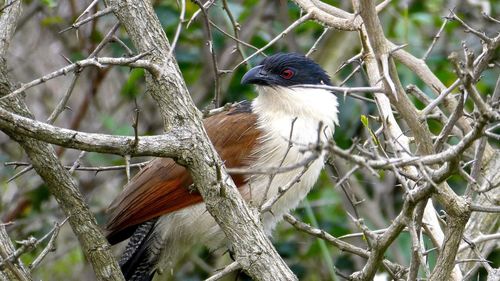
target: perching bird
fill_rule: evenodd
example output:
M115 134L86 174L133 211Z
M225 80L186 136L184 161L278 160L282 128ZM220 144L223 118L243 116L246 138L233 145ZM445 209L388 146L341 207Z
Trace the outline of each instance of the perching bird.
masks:
M303 84L330 85L330 78L318 64L302 55L291 53L281 53L267 57L257 66L248 71L241 80L241 84L255 84L259 95L251 102L242 102L236 107L205 119L204 124L207 134L227 167L271 168L291 166L313 154L305 148L312 143L324 142L332 138L335 125L338 121L337 97L328 90L299 87ZM156 272L164 270L169 274L178 259L191 249L193 244L202 243L214 251L224 246L225 235L207 210L199 193L193 190L191 177L185 168L171 159L156 158L129 182L124 190L111 204L108 211L107 238L112 245L131 237L120 261L120 265L126 280L151 280ZM316 181L324 164L324 152L309 167L301 177L272 207L271 211L262 214L262 221L265 231L270 234L283 215L296 207L305 197ZM279 188L285 186L302 172L303 166L288 172L277 174L271 179L269 175L231 175L244 199L256 206L278 193Z

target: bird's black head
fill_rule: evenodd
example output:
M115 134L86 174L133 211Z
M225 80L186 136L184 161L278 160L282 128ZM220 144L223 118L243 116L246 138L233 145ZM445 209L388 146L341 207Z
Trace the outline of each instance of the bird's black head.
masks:
M279 53L266 58L257 66L248 71L243 77L241 81L242 84L252 84L266 86L283 86L287 87L302 84L320 84L331 85L330 79L328 75L317 63L301 54L293 53Z

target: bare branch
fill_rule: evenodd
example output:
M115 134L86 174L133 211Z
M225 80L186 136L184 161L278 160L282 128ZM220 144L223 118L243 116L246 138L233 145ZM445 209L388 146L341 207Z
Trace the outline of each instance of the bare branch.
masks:
M186 7L186 2L185 0L181 0L181 11L179 17L179 22L177 26L176 31L174 36L169 54L171 56L175 49L182 29L182 25L184 24L184 20Z
M0 273L4 273L11 277L12 280L28 281L33 280L29 272L18 258L12 258L15 257L15 249L6 231L5 224L0 224L0 257L1 259L0 264L0 268L4 266L6 267L7 271L2 270Z
M324 28L324 29L321 35L319 36L311 47L309 51L304 55L307 57L308 57L314 52L317 50L317 46L330 30L329 28Z
M320 1L300 0L293 0L297 5L308 14L312 15L312 18L332 28L340 30L353 31L360 29L361 22L358 20L356 20L356 16L337 8Z
M18 134L45 141L62 146L81 150L121 155L174 157L178 153L174 151L181 151L182 147L189 148L187 144L192 136L191 133L181 129L173 129L170 133L157 136L147 136L139 137L139 142L135 146L135 137L107 135L103 134L86 133L57 127L14 114L0 107L0 129L14 130Z
M75 22L77 22L85 15L89 13L92 8L96 6L99 1L100 0L93 0L81 14L76 18Z
M205 280L206 281L215 281L219 280L228 274L237 270L241 269L241 265L237 262L235 261L228 265L223 269Z
M452 15L450 11L450 14L446 17L444 17L444 20L440 28L435 36L434 36L430 46L429 47L421 59L424 61L427 60L428 57L440 37L442 32L443 32L445 27L449 20L449 17Z
M90 66L94 66L102 68L106 65L117 65L135 67L140 68L144 68L153 73L156 77L161 71L160 67L146 60L140 60L149 53L143 53L130 58L123 58L95 57L79 61L46 75L32 81L24 84L20 87L14 91L3 97L0 100L6 100L11 98L21 93L30 88L46 82L47 81L69 73L76 70L80 70L82 68Z
M233 28L234 35L234 39L236 43L236 48L240 54L243 59L246 55L240 45L241 40L238 38L240 37L239 33L240 29L240 25L237 21L229 8L229 6L227 0L223 0L222 2L224 11L225 11L230 21Z
M74 75L67 90L65 95L63 97L59 102L56 107L47 120L47 124L53 124L58 117L64 110L69 99L70 98L75 86L81 72L81 68L74 71ZM119 27L119 23L114 25L95 49L89 56L88 58L93 58L103 49L105 45L113 39L114 34ZM91 5L97 2L98 1L94 1Z
M483 206L472 204L470 207L471 211L479 212L496 213L500 213L500 206Z
M103 171L111 171L122 170L126 169L126 165L118 165L114 166L107 166L97 167L79 166L75 168L75 171L82 171L95 172L97 173ZM3 164L6 166L16 166L14 167L23 166L30 166L32 165L26 162L7 162ZM128 166L131 168L142 168L146 166L150 161L147 161L138 163L131 164ZM71 166L66 166L64 167L69 170L73 167Z
M459 22L466 30L466 32L468 32L472 33L478 37L482 40L488 43L492 42L491 41L491 38L487 37L483 32L480 32L476 30L468 25L463 21L452 11L450 11L451 16L452 14L452 19L453 19Z
M112 7L107 7L102 10L80 21L73 23L71 26L60 31L59 33L63 33L72 29L77 29L81 26L99 17L104 16L113 12L113 11Z
M50 239L46 246L42 251L29 266L29 269L32 270L36 268L40 263L47 255L50 252L52 252L56 250L55 241L59 233L60 228L65 224L68 219L68 218L64 219L60 224L56 222L54 228L48 233L37 242L39 242L38 244L42 242L50 236Z
M200 10L203 16L205 32L207 39L207 44L211 55L213 72L214 76L214 85L215 89L213 102L216 108L220 105L221 94L220 83L220 72L218 67L217 58L214 47L214 43L212 38L212 34L211 27L209 19L208 14L202 3L198 0L193 0L200 8Z
M287 214L283 216L285 220L297 229L324 240L334 246L338 248L339 250L355 254L365 258L369 258L370 252L364 249L355 246L341 240L320 229L314 228L309 225L302 222L298 220L290 214ZM389 261L384 259L382 264L387 268L394 272L399 273L400 276L406 274L407 270L399 265L397 265Z
M452 130L456 123L463 114L463 111L465 100L464 101L465 93L462 93L458 101L457 106L448 120L444 127L441 131L437 139L434 144L434 150L436 151L440 151L444 142L445 142L448 136L448 135Z
M226 36L227 36L232 39L236 42L245 46L251 48L255 50L259 50L260 49L254 46L232 35L225 31L220 27L210 20L210 24ZM244 59L244 56L243 57Z
M271 40L264 46L246 58L235 66L232 70L233 71L234 71L240 66L248 62L249 60L265 50L283 37L296 27L301 24L308 20L312 17L312 13L307 13L300 18L298 19L274 38Z

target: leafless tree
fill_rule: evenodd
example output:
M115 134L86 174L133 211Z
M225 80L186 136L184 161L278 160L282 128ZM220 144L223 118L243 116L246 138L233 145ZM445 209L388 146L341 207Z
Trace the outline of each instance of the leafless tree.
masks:
M356 63L351 74L337 87L317 86L376 105L377 116L361 118L366 132L347 150L333 143L312 143L306 150L329 153L327 171L338 176L335 185L344 188L348 211L355 232L350 237L363 237L362 242L350 243L315 226L311 226L288 214L283 218L292 226L360 259L359 271L347 274L335 273L350 280L372 280L377 272L386 271L393 280L468 280L483 266L490 280L500 280L500 270L489 263L485 258L498 247L500 160L498 147L500 114L500 80L497 57L500 44L499 21L485 12L484 17L498 32L491 34L476 29L450 11L422 58L417 57L387 38L379 18L390 1L352 0L352 12L315 0L293 0L303 13L260 49L248 43L254 32L255 21L246 22L243 30L225 0L220 2L229 20L232 31L225 31L210 18L209 12L216 1L195 2L199 9L186 23L186 1L179 1L179 21L171 46L150 1L116 0L90 1L66 32L78 32L105 16L114 19L104 24L108 31L98 43L86 47L90 50L87 58L74 61L68 59L64 67L32 77L25 83L18 84L18 72L9 70L8 51L17 28L27 23L33 12L44 8L35 3L29 6L23 18L21 11L23 4L20 0L9 0L0 9L0 129L21 147L28 160L9 164L23 168L16 178L33 169L46 184L66 219L56 224L44 237L23 239L19 245L14 245L5 230L9 223L0 225L0 280L33 280L31 273L52 250L61 227L67 220L98 280L124 280L119 267L85 199L86 193L73 177L74 171L94 171L125 170L128 178L132 169L145 163L130 164L131 157L149 156L170 157L186 163L210 213L226 234L234 253L234 261L206 280L217 280L240 268L255 280L298 280L265 234L260 222L260 214L267 211L290 188L285 186L277 196L270 198L258 208L248 206L237 191L221 160L208 139L201 122L202 115L194 103L205 99L213 92L213 103L218 106L234 72L281 40L288 40L297 26L309 21L319 22L325 29L306 55L313 55L314 51L330 52L320 45L333 29L358 36L361 53L343 62L342 67ZM146 71L145 91L154 99L149 105L161 116L163 135L143 136L138 132L139 111L133 113L133 136L83 132L97 127L81 127L84 112L68 124L58 121L67 109L79 78L85 74L93 82L88 93L95 94L111 68L118 65ZM203 21L207 62L203 67L209 74L188 90L174 55L180 34L196 19ZM457 76L455 81L447 87L428 66L427 60L449 21L455 21L483 47L478 51L464 44L449 55L448 63ZM378 207L353 176L358 173L381 187L399 185L402 191L402 206L399 212L389 209L383 211L393 215L389 221L369 209ZM28 107L38 85L61 91L62 84L49 84L63 76L70 80L62 97L49 101L55 104L46 121L38 121ZM118 155L125 159L126 165L109 167L83 167L79 163L86 151ZM386 257L389 248L404 231L410 235L411 261L407 264ZM306 169L314 157L293 166L265 170L231 169L231 173L275 175L296 168ZM491 92L483 92L477 85L485 71L492 71L499 77ZM212 34L217 30L234 43L220 52L214 51ZM407 67L426 88L402 84L399 70ZM361 87L345 87L345 82L361 69L365 71L368 85ZM457 174L469 184L461 194L451 188L449 178ZM19 260L21 256L45 243L34 262L28 265ZM124 56L101 55L112 42L122 47ZM74 149L82 152L72 153L73 164L64 166L61 161L64 149ZM121 41L115 34L122 26L131 40L130 44ZM432 250L438 254L436 264L430 267L426 257ZM261 1L254 10L264 15L269 2ZM441 123L439 132L430 132L429 119ZM203 112L207 115L229 109L231 105ZM383 230L373 230L365 220L370 221ZM425 105L423 109L417 109L414 99ZM432 241L432 248L424 243L424 236ZM436 210L435 203L442 207L441 215ZM88 67L96 70L95 74L87 73ZM287 42L292 50L294 40ZM70 6L74 14L78 6ZM10 149L6 143L1 149Z

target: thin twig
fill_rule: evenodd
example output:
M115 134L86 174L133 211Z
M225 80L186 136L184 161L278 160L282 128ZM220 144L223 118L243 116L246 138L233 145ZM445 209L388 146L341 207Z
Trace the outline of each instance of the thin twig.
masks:
M258 175L258 174L263 175L268 175L284 173L303 167L318 158L318 156L313 154L309 156L298 162L285 166L272 167L258 168L225 168L229 173L235 175L235 174Z
M257 49L259 48L240 39L235 37L227 32L217 25L211 20L210 19L210 24L215 28L226 36L245 46L251 48L255 50L259 50Z
M110 166L96 167L80 166L75 168L75 171L84 171L93 172L110 171L123 170L127 168L127 166L125 165L118 165L116 166ZM31 168L29 169L32 169L31 164L30 164L26 162L7 162L3 164L6 166L27 166ZM128 166L131 168L141 168L146 166L151 161L147 161L138 163L131 164ZM68 170L72 168L72 166L64 166L64 168Z
M56 222L54 228L42 238L39 241L39 243L43 242L50 234L50 239L47 245L42 251L28 267L31 270L35 269L40 263L47 255L50 252L52 252L56 250L55 241L59 233L61 227L67 222L68 218L66 218L60 223Z
M191 24L197 17L201 12L201 9L198 9L192 16L188 22L186 28L189 28ZM208 10L215 2L215 0L209 0L203 4L204 9Z
M480 235L473 240L468 243L463 243L460 247L458 251L459 252L468 249L477 245L481 243L486 242L493 240L499 240L500 238L500 233L494 233L492 234L488 234Z
M85 19L78 22L73 23L71 26L59 31L60 34L70 30L73 29L77 29L81 26L99 17L109 14L113 12L113 8L111 7L106 7L106 8L100 11L99 11Z
M113 42L115 42L119 44L122 48L124 48L128 56L133 56L134 52L118 37L115 34L112 38Z
M335 72L334 75L336 74L343 69L343 68L352 63L358 62L358 64L361 60L363 54L361 53L359 53L357 54L345 61L340 65L339 66Z
M462 93L459 98L457 105L455 109L449 118L443 129L441 131L437 139L434 144L434 150L436 151L440 151L443 145L446 141L449 134L452 130L458 120L462 117L463 113L464 105L465 93Z
M292 119L291 124L288 140L288 145L286 150L277 168L281 168L285 161L289 153L293 146L293 137L295 122L297 121L298 117L294 117L296 118ZM277 173L273 173L269 175L268 181L266 186L265 191L262 197L262 201L261 201L259 206L263 207L262 206L267 199L267 196L272 183Z
M64 110L71 95L81 72L80 70L75 70L74 75L66 92L63 98L59 102L47 120L47 124L53 124L58 117ZM104 47L107 43L111 41L116 31L120 25L120 23L116 23L110 30L99 44L89 56L88 58L95 57Z
M366 97L355 94L356 93L368 93L383 92L383 89L378 87L341 87L325 85L305 84L296 85L292 88L302 88L323 89L328 90L337 93L341 93L345 96L349 96L356 99L371 103L375 103L374 100Z
M69 170L69 173L72 174L74 173L75 169L79 167L80 166L80 162L82 158L83 158L86 153L85 151L81 151L79 155Z
M446 18L445 16L444 21L441 26L436 35L434 36L430 46L429 47L421 59L424 61L426 61L429 55L430 54L441 35L441 34L444 30L445 27L449 20L449 18L452 14L450 13Z
M99 2L99 0L96 0L92 1L86 9L79 15L75 21L76 22L78 22L84 15L88 14L93 7Z
M241 269L241 265L236 261L234 261L223 269L205 280L206 281L215 281L219 280L228 274L237 270Z
M205 31L207 38L207 43L209 47L209 51L211 55L213 72L214 74L214 86L215 88L213 104L214 102L215 107L219 107L220 103L221 96L220 81L220 76L221 72L219 70L217 61L217 57L215 51L214 43L213 41L211 27L209 19L208 14L203 4L198 0L193 1L198 5L203 16Z
M11 182L16 179L20 177L33 169L33 166L30 164L28 164L28 166L7 180L7 183Z
M323 30L322 34L318 37L309 50L305 55L307 57L308 57L314 52L317 50L317 47L320 42L326 35L330 30L331 29L327 27Z
M307 224L298 220L290 214L284 214L284 220L291 224L296 229L314 236L322 239L341 250L347 252L357 255L361 257L368 258L370 254L370 252L366 250L350 244L335 237L331 235L323 230L316 228L314 228ZM389 268L395 272L399 272L406 270L404 268L385 259L384 258L383 263L384 267Z
M471 27L462 20L452 11L450 11L452 18L453 19L459 22L466 30L468 32L472 33L477 36L482 40L487 43L489 43L493 40L487 36L486 36L484 32L481 32Z
M139 137L138 126L139 121L140 111L139 107L137 103L137 99L134 99L134 102L135 106L134 110L135 116L134 114L133 122L132 126L134 131L134 146L137 146L139 141Z
M305 15L298 19L274 38L271 40L264 46L246 58L235 66L232 70L233 71L234 71L240 66L243 64L248 62L249 60L265 50L269 47L271 46L280 39L285 36L292 30L299 25L310 19L313 15L310 13L305 14Z
M435 107L445 99L447 95L451 93L460 83L460 81L458 78L455 82L439 94L439 96L435 99L427 106L421 111L421 115L425 116L426 115L430 113Z
M301 84L299 85L295 85L292 87L303 88L324 89L340 93L364 93L368 92L373 93L379 93L384 92L384 89L380 87L339 87L326 85L306 84Z
M486 13L484 11L480 13L484 16L482 17L484 17L490 21L497 24L500 24L500 20L498 20L490 16Z
M245 54L239 43L240 43L239 36L240 26L238 22L237 22L228 5L227 0L222 0L223 8L223 9L226 13L227 14L233 28L234 35L236 43L236 48L240 54L243 59L245 58Z
M396 88L396 86L393 80L390 75L389 62L389 58L388 54L381 54L380 57L382 67L383 77L389 87L390 91L390 94L394 97L397 102L398 99L398 94Z
M180 35L181 29L182 31L182 26L184 22L185 12L186 8L186 4L185 0L180 0L181 2L181 11L179 17L179 22L177 26L173 41L172 39L172 42L169 53L169 57L171 56L175 49Z
M289 183L284 186L278 188L278 193L272 197L262 204L261 208L261 212L264 213L271 210L274 204L291 188L297 183L299 182L302 177L307 171L314 161L311 161L305 165L304 166L300 173L297 174Z
M500 206L484 206L472 204L470 207L471 209L471 211L478 212L496 213L500 213Z
M49 80L65 75L73 71L78 70L82 68L90 66L94 66L102 68L106 65L118 65L142 68L152 71L155 76L159 75L161 71L160 67L150 62L151 61L142 60L140 59L149 53L143 53L133 57L127 58L96 57L83 60L76 62L32 81L21 85L19 88L1 98L0 100L4 100L9 99L25 91L30 88L46 82Z

